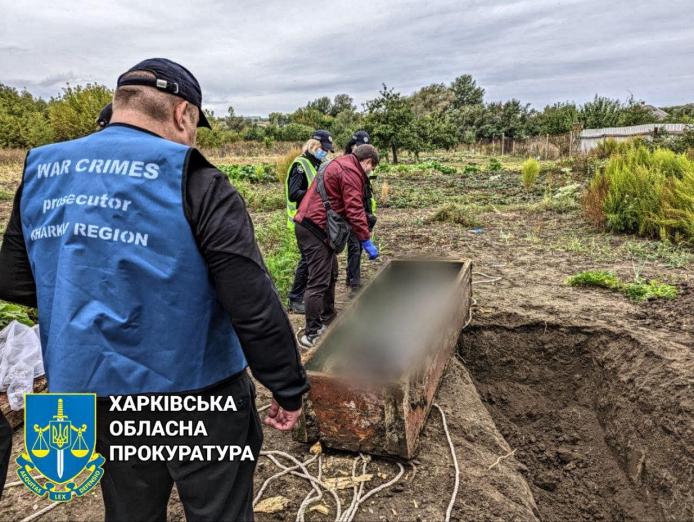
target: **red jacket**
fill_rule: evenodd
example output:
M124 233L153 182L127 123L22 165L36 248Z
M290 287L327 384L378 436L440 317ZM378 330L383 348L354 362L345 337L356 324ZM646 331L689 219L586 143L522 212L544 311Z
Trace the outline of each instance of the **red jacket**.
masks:
M356 237L361 241L369 239L370 235L364 204L364 194L366 179L366 175L358 160L352 153L340 157L330 162L324 170L324 185L332 209L343 217L349 222ZM324 231L326 229L327 213L324 207L314 179L302 201L294 220L299 224L307 220L311 223L303 223L310 228L312 224Z

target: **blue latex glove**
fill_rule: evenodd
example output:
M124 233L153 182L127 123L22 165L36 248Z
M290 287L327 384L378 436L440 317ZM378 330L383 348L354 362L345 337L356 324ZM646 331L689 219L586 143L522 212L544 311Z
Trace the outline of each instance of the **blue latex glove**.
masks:
M369 260L373 260L377 258L379 254L377 247L368 239L361 242L362 247L368 255Z

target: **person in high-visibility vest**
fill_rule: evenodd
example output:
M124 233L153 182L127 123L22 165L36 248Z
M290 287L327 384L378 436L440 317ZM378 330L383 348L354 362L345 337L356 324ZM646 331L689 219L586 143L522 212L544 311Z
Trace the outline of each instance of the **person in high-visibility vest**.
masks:
M319 129L314 132L312 136L303 146L302 154L295 159L290 166L285 180L285 192L288 222L288 227L294 231L294 217L301 202L316 174L318 169L329 153L334 150L332 136L328 131ZM295 271L294 282L288 296L288 307L289 311L300 314L305 314L304 297L308 275L308 267L305 259L302 255Z
M361 244L353 233L349 237L347 248L346 284L349 289L349 296L354 297L361 287L361 274L360 270L362 250ZM375 175L372 175L367 178L364 188L364 203L367 210L367 219L370 231L372 231L377 221L376 214L376 201L374 197L371 182ZM370 136L366 131L361 130L354 133L348 143L346 144L344 154L351 154L358 145L370 144Z

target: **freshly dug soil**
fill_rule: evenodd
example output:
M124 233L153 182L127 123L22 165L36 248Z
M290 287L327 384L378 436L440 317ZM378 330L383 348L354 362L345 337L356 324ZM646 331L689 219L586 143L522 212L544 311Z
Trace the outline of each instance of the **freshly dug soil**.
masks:
M692 467L694 463L691 450L694 444L692 428L692 404L687 398L688 383L669 370L649 347L625 333L598 328L565 327L545 323L508 325L517 321L501 320L497 317L473 327L463 335L460 354L473 376L478 390L498 427L522 464L543 520L691 520L694 516Z

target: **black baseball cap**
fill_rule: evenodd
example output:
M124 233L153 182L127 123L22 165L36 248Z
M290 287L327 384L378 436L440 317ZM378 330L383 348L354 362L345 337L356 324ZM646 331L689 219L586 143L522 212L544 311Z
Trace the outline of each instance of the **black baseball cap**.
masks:
M334 151L333 140L330 132L326 130L318 129L313 134L311 138L317 140L321 142L321 147L326 150L330 151Z
M356 132L352 135L352 140L354 140L356 146L357 145L361 145L370 143L370 138L369 133L363 130L361 130Z
M202 95L200 85L191 72L180 64L164 58L153 58L142 61L118 77L117 87L129 85L138 85L151 86L179 97L196 106L199 110L199 120L198 127L211 127L201 107L202 101ZM146 71L154 74L156 78L122 78L128 74L136 71Z
M105 107L103 107L97 119L97 124L102 128L107 126L110 122L112 115L112 103L108 103Z

